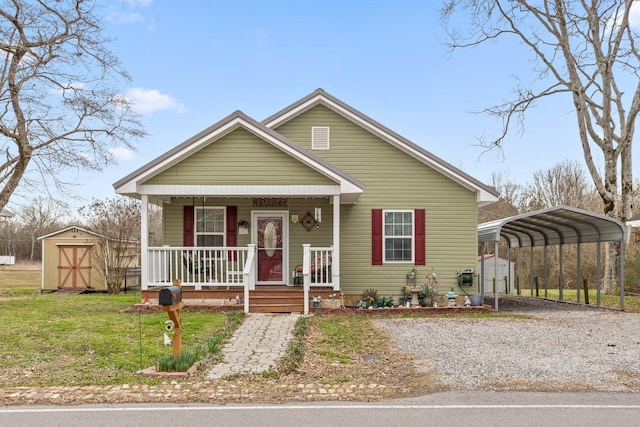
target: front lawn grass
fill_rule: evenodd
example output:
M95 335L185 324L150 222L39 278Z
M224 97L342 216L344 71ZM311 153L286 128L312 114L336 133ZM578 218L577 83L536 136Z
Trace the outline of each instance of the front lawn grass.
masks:
M640 297L633 295L634 296L625 295L624 302L624 308L625 312L629 312L640 313ZM603 307L619 309L620 295L606 295L601 292L600 299L600 305ZM563 301L577 302L577 291L574 289L563 289ZM597 291L594 289L589 289L589 305L595 306L597 303ZM559 300L559 290L556 288L547 290L547 298L552 299ZM521 293L524 297L532 295L529 289L522 289ZM544 289L539 289L539 297L545 297ZM583 290L580 295L581 304L585 302Z
M104 294L66 295L34 293L18 298L6 297L0 300L0 322L3 332L0 344L0 383L15 386L92 385L123 384L133 382L141 383L159 381L135 373L141 369L155 365L158 357L172 353L172 346L164 346L164 322L169 318L164 311L140 313L130 310L135 302L140 300L139 293L130 293L111 296ZM207 338L223 330L227 315L183 310L182 319L182 347L187 350L201 346Z

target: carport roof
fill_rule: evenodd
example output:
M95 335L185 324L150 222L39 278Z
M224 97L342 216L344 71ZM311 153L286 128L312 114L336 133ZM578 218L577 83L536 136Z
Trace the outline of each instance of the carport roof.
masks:
M557 206L485 223L478 225L478 242L496 242L503 238L509 242L511 247L523 247L615 241L624 241L626 234L626 227L619 221L613 218L566 206Z

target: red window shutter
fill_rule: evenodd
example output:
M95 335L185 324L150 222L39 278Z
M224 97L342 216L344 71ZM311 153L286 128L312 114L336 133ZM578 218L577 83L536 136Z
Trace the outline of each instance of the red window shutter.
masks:
M382 240L383 230L383 214L382 209L372 209L372 265L383 265L383 244Z
M425 215L425 209L416 209L414 213L414 220L415 230L414 234L415 250L414 258L415 260L414 265L426 265L426 256L425 252L426 246L426 238Z
M194 206L183 206L183 246L189 247L194 246Z
M226 246L233 247L237 246L237 206L227 206L226 211ZM229 260L236 261L237 256L235 251L229 251Z

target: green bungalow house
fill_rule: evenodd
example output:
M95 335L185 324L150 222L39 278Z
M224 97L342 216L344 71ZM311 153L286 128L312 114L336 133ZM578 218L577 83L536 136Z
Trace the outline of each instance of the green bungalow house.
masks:
M428 274L437 273L442 291L458 290L459 271L476 267L478 207L498 201L496 191L320 89L260 122L238 110L113 184L117 193L142 199L141 284L144 296L151 298L175 279L181 279L184 299L194 298L231 303L243 301L245 311L307 311L310 296L343 297L347 305L356 304L365 290L376 289L379 296L393 296L397 303L415 266L419 285ZM150 202L162 207L164 246L149 247L146 213ZM464 283L467 293L475 292L476 283Z

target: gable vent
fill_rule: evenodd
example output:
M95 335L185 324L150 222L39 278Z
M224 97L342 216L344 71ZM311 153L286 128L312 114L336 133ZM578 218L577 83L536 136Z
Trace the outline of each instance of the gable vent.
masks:
M330 127L312 127L312 147L311 145L312 150L330 150Z

